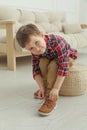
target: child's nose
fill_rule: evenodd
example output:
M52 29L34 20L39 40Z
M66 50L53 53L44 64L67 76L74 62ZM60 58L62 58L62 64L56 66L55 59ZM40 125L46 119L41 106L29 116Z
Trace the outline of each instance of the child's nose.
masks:
M36 47L36 50L39 51L40 49L40 47Z

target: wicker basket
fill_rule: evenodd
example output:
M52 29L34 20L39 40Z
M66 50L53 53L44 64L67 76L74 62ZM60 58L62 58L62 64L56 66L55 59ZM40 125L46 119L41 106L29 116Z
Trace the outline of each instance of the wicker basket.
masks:
M87 65L82 65L76 64L75 66L74 64L72 68L70 68L70 75L66 77L60 91L60 95L67 96L74 96L81 95L85 93L87 89Z

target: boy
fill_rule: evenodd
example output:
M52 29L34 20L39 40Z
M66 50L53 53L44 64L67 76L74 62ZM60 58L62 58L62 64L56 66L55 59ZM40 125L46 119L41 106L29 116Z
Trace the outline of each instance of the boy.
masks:
M77 58L77 50L71 48L69 44L61 37L56 35L51 34L49 35L45 35L42 33L40 31L34 24L27 24L29 25L22 26L18 31L16 35L17 40L19 44L22 48L26 48L28 50L32 53L32 62L33 72L33 76L37 83L40 89L33 94L38 97L40 99L45 99L44 103L43 103L38 111L40 115L48 115L53 111L57 101L59 93L59 91L66 76L69 75L69 66L72 66L72 62Z

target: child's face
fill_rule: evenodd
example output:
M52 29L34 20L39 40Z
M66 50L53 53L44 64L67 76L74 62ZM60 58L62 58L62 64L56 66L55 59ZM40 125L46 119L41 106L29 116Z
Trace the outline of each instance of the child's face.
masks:
M37 36L32 35L30 38L29 44L28 41L25 46L26 49L30 51L31 51L31 53L36 55L43 54L45 52L46 48L46 43L44 39L44 35L42 34L40 35L35 35Z

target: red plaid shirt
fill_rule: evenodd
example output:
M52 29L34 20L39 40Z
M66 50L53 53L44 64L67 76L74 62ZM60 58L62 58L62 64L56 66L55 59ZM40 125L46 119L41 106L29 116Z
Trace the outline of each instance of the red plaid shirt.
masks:
M77 57L77 50L71 48L69 44L67 43L65 39L60 36L55 35L51 34L49 35L45 35L45 38L44 39L46 43L46 50L44 54L38 55L32 55L32 61L33 73L33 77L35 77L35 75L40 74L41 74L41 72L39 66L39 62L40 58L44 58L43 57L50 59L48 60L52 60L55 59L59 67L58 70L57 74L62 76L66 76L69 75L69 66L68 68L69 57L74 58L72 59L76 59Z

